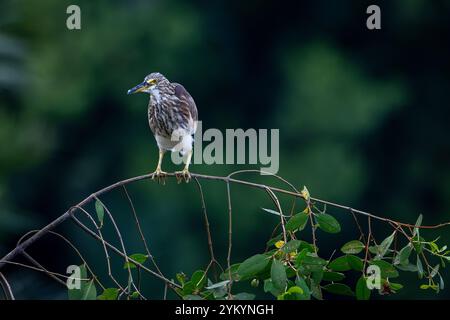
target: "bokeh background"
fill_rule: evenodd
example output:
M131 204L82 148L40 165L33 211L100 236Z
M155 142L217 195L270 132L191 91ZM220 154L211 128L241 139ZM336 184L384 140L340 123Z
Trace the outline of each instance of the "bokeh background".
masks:
M450 44L450 2L418 0L376 1L382 12L382 30L370 31L366 28L366 1L309 1L290 3L275 1L129 1L1 0L0 13L0 257L12 249L19 237L27 231L41 227L93 192L116 181L153 171L157 160L157 149L147 123L147 95L126 96L126 91L153 71L160 71L173 81L183 83L195 99L204 128L280 128L280 174L298 187L307 185L312 195L404 221L414 222L422 212L425 225L450 220L450 142L449 138ZM130 191L156 258L166 274L173 277L178 270L189 274L209 263L199 195L193 185L178 185L171 180L163 187L149 180L131 185ZM237 261L263 250L277 218L260 210L272 206L264 193L232 185L235 215L233 260ZM217 255L223 264L226 256L227 226L226 189L223 183L211 181L203 184ZM8 266L7 273L18 298L66 298L66 292L59 284L43 275ZM49 236L34 245L30 252L40 261L56 271L64 272L67 265L80 263L68 247ZM104 197L122 227L125 242L136 252L143 252L127 204L120 191ZM82 252L104 276L106 270L101 248L68 221L58 229L76 243ZM347 212L331 211L343 225L343 234L338 236L321 235L321 246L332 250L358 234ZM398 280L406 286L395 298L450 298L448 289L438 295L418 289L420 283L414 275L404 275ZM260 167L240 165L191 165L192 172L225 175L235 170ZM66 28L66 9L71 3L81 6L81 30L71 31ZM150 280L143 284L151 290L150 298L162 298L162 284ZM429 239L439 235L443 243L450 243L449 228L425 234ZM390 232L384 225L375 225L380 240ZM167 156L164 166L169 172L176 169ZM257 182L276 183L269 178L256 178ZM113 265L121 273L121 260ZM449 272L444 270L443 278L450 281Z

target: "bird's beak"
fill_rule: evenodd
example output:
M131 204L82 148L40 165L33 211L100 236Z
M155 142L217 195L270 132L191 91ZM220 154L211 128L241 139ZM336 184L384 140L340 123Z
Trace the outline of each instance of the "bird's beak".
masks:
M132 94L136 93L141 92L144 90L145 90L146 86L147 86L145 82L143 82L138 85L132 88L127 91L127 94Z

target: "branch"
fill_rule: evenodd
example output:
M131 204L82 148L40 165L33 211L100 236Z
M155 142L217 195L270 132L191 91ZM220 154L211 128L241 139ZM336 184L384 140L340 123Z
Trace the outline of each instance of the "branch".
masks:
M12 290L5 276L0 272L0 284L4 293L5 298L8 300L15 300Z
M137 181L151 179L152 174L147 174L134 177L117 182L98 191L90 195L76 205L71 208L37 232L32 236L17 246L0 260L0 269L9 261L13 259L36 241L53 229L74 215L73 210L81 207L89 203L100 196L119 187L127 185ZM260 189L265 191L270 190L273 192L289 195L295 197L304 199L301 193L271 186L233 178L230 176L214 176L201 174L191 173L191 177L200 179L222 181L228 184L232 183L244 185L254 188ZM311 197L311 201L342 209L388 223L393 223L400 226L411 227L416 227L415 225L401 222L378 216L374 214L329 201ZM434 229L450 225L450 221L441 224L431 225L424 225L417 227L423 229ZM176 173L169 173L165 176L172 178L176 178ZM273 175L278 178L280 177Z

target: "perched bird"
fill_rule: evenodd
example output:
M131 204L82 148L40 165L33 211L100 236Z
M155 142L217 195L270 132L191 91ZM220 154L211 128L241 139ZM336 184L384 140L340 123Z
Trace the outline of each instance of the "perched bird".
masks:
M198 116L196 105L192 97L182 85L177 83L172 83L164 76L160 73L156 72L146 76L143 82L128 90L128 94L142 92L150 94L150 100L148 106L148 119L150 128L155 137L159 150L159 158L157 167L151 178L160 180L167 173L161 170L161 165L165 151L180 152L183 156L187 154L186 163L183 170L176 172L177 177L184 179L187 183L190 178L189 167L192 155L193 135L196 131Z

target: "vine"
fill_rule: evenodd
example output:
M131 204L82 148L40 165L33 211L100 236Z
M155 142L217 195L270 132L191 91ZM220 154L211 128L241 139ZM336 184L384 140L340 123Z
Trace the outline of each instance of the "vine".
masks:
M235 289L234 284L246 283L280 300L294 300L323 299L325 294L351 296L363 300L371 298L375 288L380 295L393 294L402 289L402 284L393 281L403 272L417 272L421 289L439 291L444 289L444 278L441 272L450 258L450 250L437 239L425 240L423 232L428 229L436 229L448 226L450 222L433 225L423 225L421 214L414 224L397 221L328 201L312 197L306 187L300 191L291 183L279 176L272 175L286 185L286 189L235 178L236 175L261 173L257 170L242 170L223 177L198 174L192 174L193 181L199 192L210 260L206 267L188 275L181 273L171 276L164 274L157 262L144 233L132 198L126 186L137 181L151 178L150 174L123 180L92 194L40 230L32 230L20 238L15 248L0 260L0 270L6 265L25 268L44 273L62 285L67 286L68 281L80 281L80 287L68 289L68 299L99 299L104 300L127 299L149 299L140 286L144 273L164 283L164 290L161 299L167 299L169 289L181 299L253 299L256 295ZM231 190L232 183L262 190L272 201L274 208L263 208L264 212L275 215L278 221L264 250L238 263L232 261L233 233L233 212ZM227 189L228 223L228 245L226 267L222 266L215 255L205 197L201 183L201 179L225 182ZM62 273L50 271L27 252L28 247L45 236L51 236L67 245L80 259L79 276L75 278ZM86 234L101 244L108 276L112 286L108 286L96 273L73 242L67 237L53 230L65 221L71 221ZM121 228L115 219L112 211L101 198L116 189L121 191L129 206L136 233L146 252L141 253L128 250L123 239ZM328 258L321 253L318 242L321 233L337 234L342 231L339 219L327 211L331 207L343 209L352 215L359 237L345 243ZM127 276L126 284L120 282L111 265L111 254L118 255L123 261L123 269ZM392 230L389 236L377 243L372 227L373 221L379 221ZM5 299L14 299L14 294L4 272L0 272L0 282ZM119 248L103 237L102 229L107 220L112 225ZM293 199L290 213L284 213L278 194L288 195ZM303 208L296 210L296 199L303 199ZM14 261L19 256L24 257L30 264ZM94 204L94 213L89 211L88 204ZM176 178L176 174L170 173L167 178ZM349 279L356 276L354 284Z

